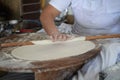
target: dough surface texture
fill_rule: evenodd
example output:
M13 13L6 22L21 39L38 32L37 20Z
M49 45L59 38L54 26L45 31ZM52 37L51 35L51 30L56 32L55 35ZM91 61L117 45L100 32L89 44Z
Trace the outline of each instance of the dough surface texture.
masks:
M30 45L19 47L13 50L11 53L15 58L26 60L32 60L43 61L52 60L64 58L69 57L75 56L86 53L87 52L95 48L95 44L93 42L89 41L66 41L62 42L55 42L48 44L43 45L43 42L42 45L38 44L39 45Z

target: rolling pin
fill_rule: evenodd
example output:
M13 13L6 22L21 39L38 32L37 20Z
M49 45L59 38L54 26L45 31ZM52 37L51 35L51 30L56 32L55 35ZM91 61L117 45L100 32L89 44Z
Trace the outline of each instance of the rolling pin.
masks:
M18 42L6 43L2 43L0 46L1 47L7 47L20 46L30 45L41 44L41 45L44 44L42 45L47 44L54 43L50 40L40 40L38 41L32 41L22 42ZM114 38L120 38L120 34L113 34L109 35L102 35L92 36L88 36L84 37L86 36L81 37L73 38L75 39L67 40L68 41L72 41L85 40L92 40L101 39Z

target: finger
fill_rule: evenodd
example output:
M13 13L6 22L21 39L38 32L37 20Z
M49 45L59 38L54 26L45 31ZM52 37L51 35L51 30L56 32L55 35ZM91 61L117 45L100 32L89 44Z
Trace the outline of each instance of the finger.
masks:
M55 34L54 37L54 41L58 41L58 34Z
M62 41L66 41L67 39L67 35L63 34L62 37Z
M50 38L53 42L58 41L65 41L70 38L68 35L64 34L55 34L51 36L50 37Z
M58 40L61 41L63 40L63 35L61 33L58 37Z
M67 34L67 38L69 39L73 37L72 36Z
M49 36L49 38L54 42L55 41L54 37L55 39L54 35Z
M68 37L66 34L61 34L61 36L60 40L62 41L66 41Z
M51 36L48 37L52 40L53 40L53 37Z

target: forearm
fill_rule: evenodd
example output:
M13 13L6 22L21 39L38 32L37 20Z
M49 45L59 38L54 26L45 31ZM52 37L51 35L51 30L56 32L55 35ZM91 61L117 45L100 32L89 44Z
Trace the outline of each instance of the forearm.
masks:
M40 17L40 20L43 26L43 27L49 36L50 35L59 33L59 31L58 31L54 22L54 20L56 17L57 16L61 13L57 10L57 9L50 5L49 5L46 7L45 8L42 13Z
M59 40L60 41L67 40L68 38L68 36L64 34L59 33L59 32L54 22L54 20L56 17L57 16L60 14L60 11L59 11L51 5L48 5L43 11L40 17L40 21L41 21L43 27L52 40L55 41Z
M54 22L54 17L45 13L46 14L41 14L40 20L42 24L43 28L44 28L48 35L56 34L60 32L58 31Z

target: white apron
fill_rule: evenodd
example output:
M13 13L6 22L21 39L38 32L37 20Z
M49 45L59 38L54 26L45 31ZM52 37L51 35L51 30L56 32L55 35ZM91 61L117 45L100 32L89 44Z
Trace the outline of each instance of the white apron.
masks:
M79 34L79 35L84 33L85 34L94 35L105 34L109 34L120 33L120 0L80 0L76 2L73 0L72 0L74 5L71 5L75 19L75 24L74 24L72 32L78 34Z

